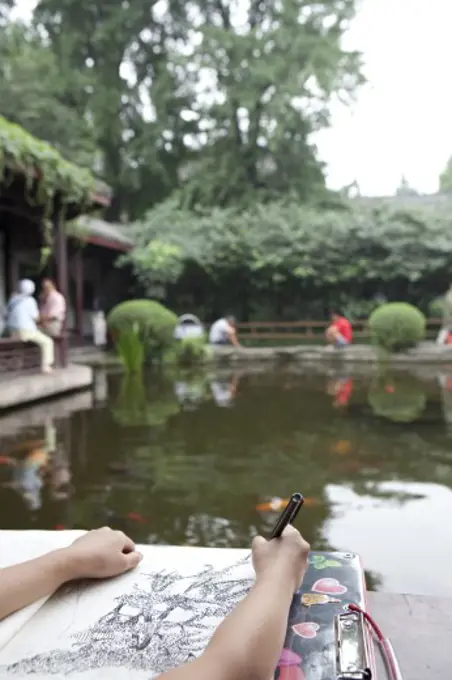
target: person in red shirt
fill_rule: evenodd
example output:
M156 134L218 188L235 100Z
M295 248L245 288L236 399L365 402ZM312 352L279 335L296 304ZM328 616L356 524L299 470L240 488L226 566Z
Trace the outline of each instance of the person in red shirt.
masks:
M339 348L347 346L351 344L353 336L352 326L348 320L344 317L335 312L332 312L331 317L331 323L326 332L326 339L329 344Z

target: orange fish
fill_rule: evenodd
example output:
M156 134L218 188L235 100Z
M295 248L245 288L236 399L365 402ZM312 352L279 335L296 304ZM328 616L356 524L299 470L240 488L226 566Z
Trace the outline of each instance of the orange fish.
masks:
M283 499L275 497L270 500L270 501L257 505L256 508L259 512L276 512L280 511L285 508L288 503L290 499Z
M57 524L54 529L58 531L65 530L65 529L64 525L60 524Z
M391 394L395 392L395 390L394 386L390 385L386 385L384 388L385 392L389 394Z
M304 503L303 505L307 507L316 506L320 504L320 502L317 498L313 497L308 497L304 499Z
M145 519L139 513L131 512L127 514L127 519L138 522L145 522Z
M348 440L339 440L335 442L334 442L331 448L331 452L337 454L342 455L346 455L350 452L351 448L351 442Z
M286 507L290 500L289 498L283 499L274 496L270 501L256 505L256 510L259 512L280 512ZM304 505L308 507L318 505L319 501L315 498L311 497L304 498Z

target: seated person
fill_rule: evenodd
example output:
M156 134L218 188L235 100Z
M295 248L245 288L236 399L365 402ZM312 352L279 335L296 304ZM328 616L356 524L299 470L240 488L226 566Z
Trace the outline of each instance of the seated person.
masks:
M24 342L33 342L39 346L41 353L41 369L42 373L51 373L54 362L54 342L50 337L38 329L39 313L37 302L33 296L35 289L35 285L31 280L25 279L19 282L17 293L13 294L8 303L6 325L10 336L18 339Z
M240 344L237 338L236 325L235 317L229 316L227 317L218 319L210 328L209 339L210 344L217 345L226 345L231 344L239 348Z
M164 680L268 680L273 676L284 642L289 610L294 592L298 589L306 571L309 546L292 526L287 526L281 538L266 541L263 537L255 537L252 546L252 556L256 580L248 594L220 624L202 655L193 661L158 676ZM54 551L36 559L0 570L0 619L55 591L66 581L84 578L101 579L116 576L136 567L142 559L133 542L121 532L103 528L86 534L74 542L72 546Z
M338 348L342 348L351 344L353 336L352 326L347 319L336 312L331 312L331 324L326 331L326 341L331 345Z

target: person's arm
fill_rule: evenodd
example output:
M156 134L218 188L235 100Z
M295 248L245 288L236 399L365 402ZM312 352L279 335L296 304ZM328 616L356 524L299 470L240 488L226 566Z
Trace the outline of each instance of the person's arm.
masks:
M229 338L232 345L236 347L240 347L241 346L238 340L237 335L236 329L233 326L229 325L228 332Z
M277 665L284 642L290 605L294 594L306 569L309 546L291 526L282 538L267 542L260 537L253 547L253 558L257 575L256 582L249 593L219 626L202 656L190 663L161 675L157 680L269 680L274 672Z
M29 309L30 315L33 321L38 322L40 315L39 309L36 300L32 297L31 296L28 300Z
M135 549L133 542L122 533L106 528L89 532L68 547L51 552L41 557L16 565L0 569L0 621L11 614L54 592L67 581L84 578L107 578L121 574L137 566L142 557Z

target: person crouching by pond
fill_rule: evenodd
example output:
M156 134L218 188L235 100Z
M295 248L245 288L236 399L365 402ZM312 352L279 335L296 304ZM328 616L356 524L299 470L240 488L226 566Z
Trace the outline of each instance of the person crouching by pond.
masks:
M45 334L53 338L60 338L63 330L66 313L66 302L64 297L56 288L54 283L51 279L45 278L42 283L41 289L40 322L40 326Z
M19 282L18 289L16 293L12 295L8 303L7 310L7 318L6 323L9 336L20 340L23 342L33 342L39 346L41 353L41 371L45 374L51 373L54 362L54 342L50 337L38 329L38 324L40 317L37 303L33 295L35 291L35 285L31 280L25 279Z
M236 321L232 315L227 317L221 318L214 322L210 329L209 338L210 345L228 345L230 344L236 347L240 347L240 344L237 338Z
M326 339L328 344L333 347L342 348L349 346L352 342L353 336L353 332L351 324L346 318L335 311L331 312L331 324L326 331Z

